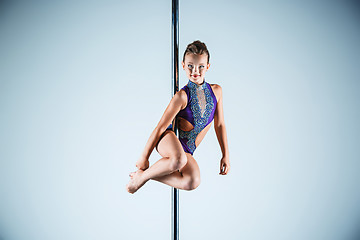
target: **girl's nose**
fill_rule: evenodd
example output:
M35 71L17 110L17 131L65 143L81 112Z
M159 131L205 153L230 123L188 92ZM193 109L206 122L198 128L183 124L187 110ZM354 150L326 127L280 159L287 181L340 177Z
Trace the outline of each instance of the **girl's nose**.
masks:
M192 74L199 73L198 67L194 67L192 70Z

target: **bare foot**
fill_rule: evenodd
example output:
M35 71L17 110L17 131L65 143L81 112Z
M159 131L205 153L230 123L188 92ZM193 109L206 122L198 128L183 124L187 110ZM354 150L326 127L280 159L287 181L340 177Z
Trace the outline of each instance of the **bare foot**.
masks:
M128 184L127 185L127 190L128 192L133 194L134 193L146 183L142 176L144 171L140 169L135 172L130 173L130 176L131 178Z
M131 177L131 180L136 172L135 170L135 172L131 172L129 175L130 179Z

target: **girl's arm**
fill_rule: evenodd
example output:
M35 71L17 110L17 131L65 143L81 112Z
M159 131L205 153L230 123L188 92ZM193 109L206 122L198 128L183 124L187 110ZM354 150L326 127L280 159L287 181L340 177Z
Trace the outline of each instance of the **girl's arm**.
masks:
M225 175L227 174L230 168L229 155L226 130L223 112L223 104L222 89L220 85L215 84L214 87L215 92L217 93L218 99L217 105L214 116L214 126L218 141L220 145L223 157L222 157L220 165L220 174Z
M142 154L141 157L144 161L148 160L159 139L161 135L167 128L172 122L175 117L180 110L186 107L187 101L187 96L185 90L181 90L175 94L168 105L164 113L159 122L151 134L146 144Z

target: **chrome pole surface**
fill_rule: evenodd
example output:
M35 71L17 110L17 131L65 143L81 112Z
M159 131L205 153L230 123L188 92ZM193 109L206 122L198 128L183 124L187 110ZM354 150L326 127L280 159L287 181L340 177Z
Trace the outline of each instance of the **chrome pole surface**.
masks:
M179 38L179 0L172 0L172 30L171 34L172 44L171 42L172 48L172 96L178 92L179 88L179 56L178 52ZM171 240L179 240L179 189L172 187L172 229L171 233L172 235ZM174 118L173 123L173 130L177 136L177 123Z

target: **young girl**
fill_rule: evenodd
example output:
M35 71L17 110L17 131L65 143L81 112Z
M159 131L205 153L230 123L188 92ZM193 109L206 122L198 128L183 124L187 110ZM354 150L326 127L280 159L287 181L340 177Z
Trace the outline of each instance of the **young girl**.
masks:
M206 71L209 69L210 65L209 61L210 55L205 44L199 41L195 41L188 45L183 56L182 66L189 80L187 84L173 96L158 124L149 137L142 155L136 163L137 171L129 174L131 178L126 187L128 192L134 193L145 184L148 180L152 179L176 188L186 190L192 190L198 187L200 183L200 171L197 163L193 156L195 150L206 134L210 127L212 120L214 120L214 127L222 152L222 158L220 162L220 174L225 175L229 172L230 166L226 132L223 113L222 98L222 90L220 86L216 84L208 84L204 79ZM155 147L157 151L163 157L149 168L149 158ZM175 117L178 124L179 139L173 131L171 122Z

